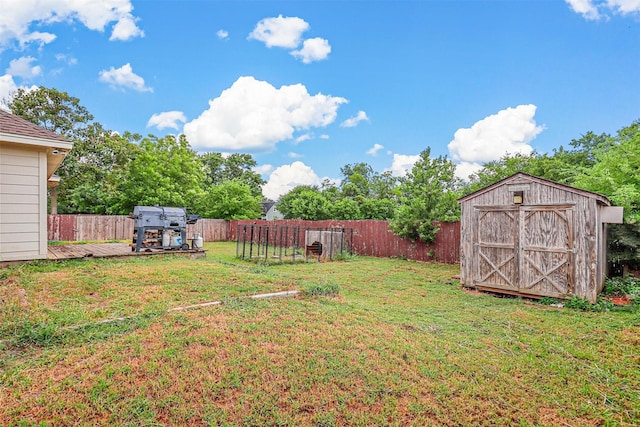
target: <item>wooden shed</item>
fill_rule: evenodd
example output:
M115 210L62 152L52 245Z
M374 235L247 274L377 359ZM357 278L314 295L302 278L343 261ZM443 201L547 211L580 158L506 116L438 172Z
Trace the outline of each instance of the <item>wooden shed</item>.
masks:
M495 292L535 297L547 296L561 298L576 296L595 302L598 294L602 289L606 273L606 222L622 222L622 208L610 207L610 201L604 196L523 173L517 173L494 184L459 199L461 206L461 247L460 251L461 281L464 286Z
M47 187L56 185L59 179L54 173L72 147L72 142L54 133L4 111L0 110L0 261L30 260L47 258Z

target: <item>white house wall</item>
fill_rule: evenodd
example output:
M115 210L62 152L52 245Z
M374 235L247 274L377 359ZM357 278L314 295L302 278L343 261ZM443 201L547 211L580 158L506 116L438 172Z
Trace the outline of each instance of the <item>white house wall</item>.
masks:
M12 145L0 143L0 261L42 259L47 257L46 208L47 199L46 190L46 183L47 163L46 152L33 149L25 149Z

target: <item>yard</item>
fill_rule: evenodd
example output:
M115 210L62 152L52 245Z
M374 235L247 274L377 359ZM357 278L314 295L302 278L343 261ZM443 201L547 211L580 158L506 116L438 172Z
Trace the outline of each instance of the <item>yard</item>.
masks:
M208 243L208 257L194 260L179 256L31 263L0 270L0 425L293 425L325 426L362 425L640 425L640 310L626 310L597 313L549 307L517 298L501 298L464 291L452 276L459 273L458 266L363 257L334 262L269 265L236 260L234 243ZM296 289L308 292L298 297L249 300L246 295ZM170 308L219 300L221 305L167 312Z

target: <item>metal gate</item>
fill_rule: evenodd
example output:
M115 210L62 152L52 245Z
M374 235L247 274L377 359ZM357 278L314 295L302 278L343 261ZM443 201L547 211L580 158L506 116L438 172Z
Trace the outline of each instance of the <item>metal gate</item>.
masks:
M509 293L540 296L565 297L571 295L574 259L573 206L526 206L512 205L514 206L476 207L476 234L474 238L474 247L477 251L474 272L474 283L477 287L503 291Z

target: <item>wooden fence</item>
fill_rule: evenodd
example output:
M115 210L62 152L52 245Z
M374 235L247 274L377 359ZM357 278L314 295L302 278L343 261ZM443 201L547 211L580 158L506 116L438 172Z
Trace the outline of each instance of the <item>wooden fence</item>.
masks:
M61 241L94 241L125 240L132 239L135 221L126 216L75 215L48 215L48 240ZM195 233L199 233L205 241L228 241L228 226L226 220L206 219L200 219L194 224L187 225L187 235L189 239Z
M236 241L238 225L257 224L276 226L305 227L314 228L353 228L353 245L351 249L355 254L378 257L400 257L421 261L434 261L452 264L459 264L460 232L460 223L442 223L434 244L428 245L421 242L411 242L393 235L388 229L388 222L372 220L344 221L322 221L283 220L275 221L251 220L247 221L230 221L211 219L200 219L195 224L186 226L188 238L199 232L205 241ZM125 240L132 239L133 233L134 221L125 216L73 215L48 215L48 240L67 241L92 241Z
M378 257L403 257L414 260L423 261L434 261L452 264L457 264L459 260L460 236L460 226L458 222L440 224L440 228L434 244L428 245L421 242L413 242L398 237L389 231L387 221L368 220L342 221L330 220L322 221L283 220L272 221L253 220L249 221L229 221L229 240L237 240L236 233L239 225L247 224L318 228L353 228L353 245L352 252L356 254Z

